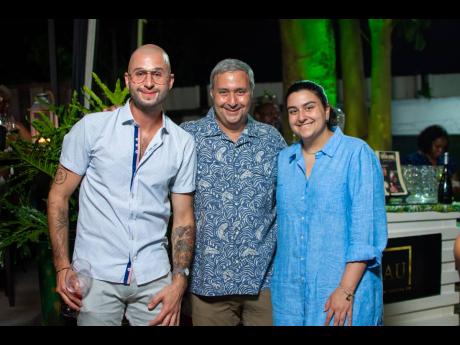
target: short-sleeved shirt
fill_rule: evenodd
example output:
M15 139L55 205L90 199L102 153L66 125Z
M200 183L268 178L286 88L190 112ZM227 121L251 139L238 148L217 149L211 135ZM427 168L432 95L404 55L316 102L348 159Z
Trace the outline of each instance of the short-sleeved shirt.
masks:
M378 325L382 323L383 311L383 290L381 270L382 253L387 243L387 226L383 185L383 175L378 159L370 147L362 140L344 135L338 127L322 150L315 154L315 162L310 175L306 179L306 170L300 143L296 143L282 151L279 156L278 169L277 203L278 225L277 249L271 288L274 325L323 325L326 319L325 304L330 295L339 285L347 263L358 261L366 261L367 265L363 276L356 289L353 304L353 316L352 320L354 325Z
M276 213L275 190L277 171L277 156L280 150L286 146L284 139L274 127L256 121L249 115L246 126L237 142L233 142L222 132L216 120L212 107L206 117L199 120L183 123L182 127L194 136L197 146L197 183L195 196L196 238L196 247L191 273L190 292L203 296L256 295L262 289L269 286L276 238Z
M86 259L92 264L92 273L94 278L117 283L129 283L131 268L135 273L138 284L146 283L164 275L170 270L167 248L168 244L166 233L171 211L169 197L169 193L187 193L195 191L196 161L195 143L192 136L171 121L166 115L162 115L163 124L151 141L142 158L138 160L138 150L137 146L141 130L133 118L128 102L116 111L88 114L76 123L69 133L65 136L60 161L63 166L77 174L83 176L79 196L79 209L74 256Z

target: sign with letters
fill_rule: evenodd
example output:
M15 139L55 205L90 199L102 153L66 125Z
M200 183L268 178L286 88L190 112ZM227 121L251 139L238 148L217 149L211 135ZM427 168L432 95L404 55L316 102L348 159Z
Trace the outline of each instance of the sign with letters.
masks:
M436 295L440 294L441 276L441 233L434 234L388 239L387 247L383 253L382 268L383 286L384 292L383 297L384 303L390 303Z

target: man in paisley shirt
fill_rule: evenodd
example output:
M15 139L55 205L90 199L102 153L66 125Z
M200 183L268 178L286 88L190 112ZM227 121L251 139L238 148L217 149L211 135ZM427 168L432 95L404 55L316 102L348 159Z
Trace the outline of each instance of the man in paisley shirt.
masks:
M195 198L196 242L189 290L193 325L272 325L270 293L269 287L276 241L276 213L275 188L277 173L277 154L287 145L279 132L272 126L255 121L249 113L255 82L252 69L244 62L234 59L225 59L215 66L210 75L210 93L213 103L206 116L198 120L184 123L180 126L193 135L197 146L197 173Z

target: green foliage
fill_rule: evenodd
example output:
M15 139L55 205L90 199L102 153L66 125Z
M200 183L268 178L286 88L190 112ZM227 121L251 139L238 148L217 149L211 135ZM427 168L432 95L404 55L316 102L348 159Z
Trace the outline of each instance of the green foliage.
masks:
M38 133L31 141L24 140L17 135L7 142L13 151L7 156L9 160L14 161L13 166L15 174L9 178L4 192L0 193L0 203L2 210L2 217L8 216L0 222L0 260L6 248L11 245L16 245L22 255L27 255L30 251L29 245L37 242L41 239L48 239L48 228L46 212L35 207L30 195L31 186L38 181L43 181L44 176L48 182L53 178L58 165L64 137L81 117L89 113L101 111L115 105L122 105L129 92L127 88L121 89L118 79L113 92L93 72L93 77L96 83L102 91L102 97L98 96L95 92L85 87L82 92L89 101L89 108L78 102L78 95L75 90L70 103L63 105L52 105L51 109L56 115L59 121L59 126L55 127L49 117L42 113L39 119L32 120L32 125ZM71 225L76 222L78 209L77 193L74 193L70 201L69 210L69 221Z

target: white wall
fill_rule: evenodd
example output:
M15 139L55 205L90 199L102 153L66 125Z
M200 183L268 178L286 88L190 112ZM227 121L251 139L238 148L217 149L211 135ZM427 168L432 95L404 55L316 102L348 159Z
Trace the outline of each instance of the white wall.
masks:
M396 100L392 101L392 135L417 135L425 128L430 125L435 124L443 126L449 134L460 134L460 97L450 97L448 98L434 98L428 99L422 98L416 99Z
M417 98L417 93L421 88L421 76L395 76L392 80L392 129L393 135L416 135L426 127L432 124L439 124L445 127L450 134L460 134L460 74L444 74L440 75L428 75L432 99ZM196 109L200 107L200 86L192 86L194 87L173 88L166 102L166 110ZM279 104L282 104L284 95L282 82L272 82L270 83L257 83L254 92L254 97L260 96L266 90L277 95ZM343 102L342 80L337 81L339 103ZM370 96L370 80L368 77L366 81L368 100ZM209 107L211 104L208 85L207 90Z
M175 88L173 87L165 102L165 109L168 110L196 109L200 107L200 88L197 84L197 86Z

